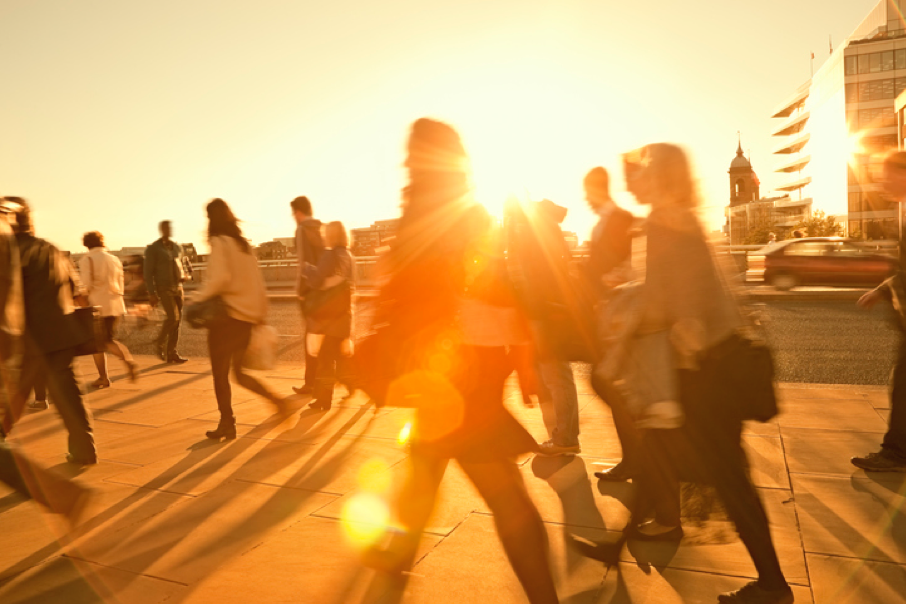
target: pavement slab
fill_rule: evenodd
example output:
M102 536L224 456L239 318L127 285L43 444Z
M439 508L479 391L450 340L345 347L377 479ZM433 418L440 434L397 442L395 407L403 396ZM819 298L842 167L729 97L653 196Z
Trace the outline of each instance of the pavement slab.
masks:
M179 584L98 565L87 561L58 556L31 569L5 584L0 584L0 600L6 604L29 604L61 602L68 604L91 604L119 602L134 604L159 604L169 600L183 588Z
M878 450L882 437L881 433L831 431L808 429L782 428L782 437L790 473L807 474L851 475L858 471L850 462L851 457L863 455Z
M906 566L895 564L818 555L814 554L806 554L813 588L815 604L890 604L903 601L906 596Z
M402 600L409 604L445 602L529 602L508 561L496 532L492 517L481 514L470 515L449 537L444 539L415 565ZM573 604L593 604L600 592L606 570L599 562L579 556L568 549L566 537L559 526L545 524L550 544L550 557L558 594L566 602ZM586 537L591 538L603 535L603 531L586 532ZM388 604L399 600L385 598L380 602Z
M886 426L870 403L865 400L840 399L834 400L816 398L814 399L782 399L780 406L781 412L773 421L781 427L824 429L831 430L845 430L861 432L886 432Z
M617 567L608 572L601 594L595 604L715 604L718 594L738 589L748 580L719 574L684 571L668 567L662 568L621 562ZM793 590L796 604L809 604L813 602L811 592L808 587L793 585Z
M827 555L906 564L906 517L902 514L906 506L906 474L865 474L861 472L850 477L799 475L794 474L792 478L805 552Z
M268 536L282 530L332 501L336 497L315 492L233 481L199 497L188 497L142 523L114 532L100 531L79 542L76 556L102 565L138 574L145 574L184 584L196 583L231 558L242 555L265 541Z

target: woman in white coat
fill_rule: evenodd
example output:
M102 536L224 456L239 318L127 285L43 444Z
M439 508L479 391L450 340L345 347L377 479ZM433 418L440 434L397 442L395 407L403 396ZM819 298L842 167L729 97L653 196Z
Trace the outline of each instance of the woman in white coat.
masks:
M106 353L110 353L122 360L126 364L130 379L134 382L137 378L137 366L128 348L115 338L117 324L126 313L124 298L124 276L122 262L105 249L103 236L98 230L83 234L83 244L89 251L79 262L79 271L83 286L87 290L89 303L100 308L104 329L104 350L93 356L100 377L89 385L97 389L109 387L111 383L108 375Z

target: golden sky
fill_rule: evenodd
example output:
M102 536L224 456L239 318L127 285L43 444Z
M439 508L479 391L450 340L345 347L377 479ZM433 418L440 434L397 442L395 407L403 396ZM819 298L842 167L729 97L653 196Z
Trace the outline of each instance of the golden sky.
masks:
M398 215L403 144L408 124L421 115L444 119L458 128L472 157L479 197L491 208L500 208L507 193L549 198L571 209L563 226L585 240L594 222L582 199L581 178L588 169L601 164L613 172L615 198L633 210L618 171L620 153L649 142L672 140L689 148L698 170L708 225L718 229L729 192L727 172L740 130L766 195L780 180L774 174L771 110L809 77L809 52L815 51L815 69L828 57L828 34L838 43L855 28L876 0L730 0L624 2L615 0L407 0L359 1L195 0L136 2L117 0L1 0L0 9L0 194L26 196L35 206L38 234L71 251L79 251L82 232L101 230L110 248L147 245L157 237L156 223L171 218L177 240L204 246L204 204L216 195L230 202L254 244L293 233L288 201L308 194L321 220L342 220L350 228Z

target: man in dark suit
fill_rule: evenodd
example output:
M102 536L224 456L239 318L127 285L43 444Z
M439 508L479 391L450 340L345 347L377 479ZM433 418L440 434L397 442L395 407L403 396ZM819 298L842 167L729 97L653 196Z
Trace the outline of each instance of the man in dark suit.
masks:
M317 357L308 354L307 341L307 320L304 303L306 295L310 289L305 272L305 264L317 265L324 248L321 232L321 222L313 217L312 205L309 199L304 196L296 197L290 204L293 216L297 226L295 234L295 246L298 265L296 289L296 293L300 301L303 323L303 339L306 349L305 372L305 383L300 387L292 387L297 394L312 394L312 389L316 381L317 371Z
M163 221L158 225L161 237L146 248L144 260L144 278L148 291L150 304L155 307L159 302L167 315L156 342L159 357L168 363L178 364L185 363L188 359L181 357L177 351L181 318L184 304L184 293L182 283L191 279L191 265L188 261L180 244L171 239L172 229L170 221Z
M585 177L584 184L586 199L593 211L600 217L593 231L588 261L585 266L585 273L592 293L601 305L605 303L613 287L627 280L632 243L631 230L633 218L631 214L615 204L609 193L609 175L603 167L594 167ZM599 479L615 481L626 481L637 471L637 459L638 435L619 390L592 371L592 386L598 396L611 407L615 427L624 453L621 462L609 470L594 472Z
M29 205L21 198L5 198L14 200L20 207L15 216L16 243L19 251L25 319L23 365L20 379L26 382L35 371L44 369L50 394L69 434L67 460L72 463L87 465L98 463L90 417L82 398L73 370L73 361L76 347L86 342L91 336L83 331L71 315L74 311L73 290L80 287L77 275L71 263L55 246L44 240L34 237Z

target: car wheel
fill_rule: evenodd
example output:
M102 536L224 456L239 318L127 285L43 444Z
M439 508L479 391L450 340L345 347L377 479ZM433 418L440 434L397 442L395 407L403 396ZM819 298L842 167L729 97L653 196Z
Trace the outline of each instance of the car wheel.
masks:
M798 280L795 275L787 273L781 273L773 276L771 283L775 288L781 291L787 291L792 289L798 285Z

